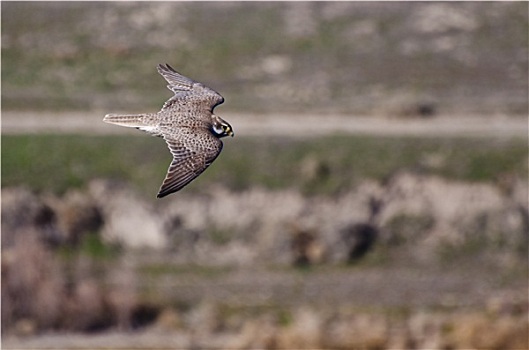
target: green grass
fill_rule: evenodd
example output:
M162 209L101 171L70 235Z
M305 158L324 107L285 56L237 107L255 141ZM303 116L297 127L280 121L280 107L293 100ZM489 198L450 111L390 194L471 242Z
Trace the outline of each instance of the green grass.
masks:
M113 260L119 256L122 251L121 246L114 244L108 244L102 241L101 236L96 233L91 233L83 236L78 245L68 245L66 244L59 246L57 251L60 257L62 257L67 263L71 264L72 261L82 256L88 258L93 262L98 262L103 263L106 261Z
M80 187L86 184L90 179L98 178L121 179L139 184L162 181L170 161L170 155L166 149L163 141L147 137L108 137L65 135L58 136L52 135L24 135L22 136L2 136L2 186L25 185L35 190L48 190L54 192L62 192L71 187ZM159 181L147 181L151 177Z
M198 191L212 184L219 184L234 190L242 190L255 186L272 189L295 188L307 194L332 194L350 188L366 178L384 181L397 172L403 170L439 175L446 178L467 181L493 181L501 174L510 173L525 179L528 175L528 152L526 140L495 141L488 139L437 139L394 137L350 136L327 136L312 139L268 138L235 138L226 141L223 152L215 162L198 180L187 187L185 191ZM61 193L72 187L83 187L93 178L113 179L128 182L141 191L154 196L163 180L171 157L162 139L145 136L14 135L3 135L2 140L2 186L26 186L34 190ZM306 171L307 164L313 164L315 171Z
M453 11L471 14L478 27L464 29L448 25L447 29L425 33L415 22L422 17L423 3L394 3L364 4L351 2L337 10L334 3L246 2L212 4L201 2L131 2L125 6L119 2L70 2L58 5L54 2L2 1L2 107L8 109L35 110L134 109L160 105L169 94L155 68L158 63L168 62L183 73L220 91L233 111L272 113L291 111L296 113L329 111L347 114L377 114L382 107L398 113L401 109L397 106L384 107L394 96L413 93L415 105L433 99L440 113L454 112L492 115L500 113L527 115L527 33L527 2L515 2L498 5L492 2L447 5ZM281 73L270 72L265 63L276 55L290 62ZM441 49L447 40L455 45L448 50Z

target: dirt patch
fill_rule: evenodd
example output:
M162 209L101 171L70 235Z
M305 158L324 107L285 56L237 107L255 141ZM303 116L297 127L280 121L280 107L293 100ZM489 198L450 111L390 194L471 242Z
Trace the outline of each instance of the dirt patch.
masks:
M231 123L237 136L284 136L307 137L334 134L360 134L384 136L452 137L469 137L528 138L528 122L526 117L499 116L495 117L469 116L460 115L456 116L441 116L433 118L395 118L352 116L342 115L278 114L262 115L250 114L246 115L219 111L220 115ZM41 133L123 134L143 135L136 130L109 125L102 122L105 112L21 112L7 111L2 113L2 133L8 134Z

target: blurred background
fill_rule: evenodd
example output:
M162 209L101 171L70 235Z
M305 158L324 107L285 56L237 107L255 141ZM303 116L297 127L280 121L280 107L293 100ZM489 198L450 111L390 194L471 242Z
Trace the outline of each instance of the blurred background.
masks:
M528 262L529 224L528 201L528 2L1 2L2 55L2 347L7 348L242 348L453 349L457 348L528 349ZM183 74L220 92L226 101L214 111L232 124L236 136L224 142L224 151L210 168L182 191L160 200L154 198L172 159L163 141L143 133L102 123L104 114L156 112L171 95L155 68L158 63L168 63Z

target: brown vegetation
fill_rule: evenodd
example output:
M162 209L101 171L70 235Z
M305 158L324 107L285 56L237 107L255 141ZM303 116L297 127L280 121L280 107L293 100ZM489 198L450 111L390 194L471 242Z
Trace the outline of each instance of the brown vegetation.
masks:
M454 259L461 262L484 261L480 274L495 260L496 267L509 272L524 262L528 237L527 184L513 179L507 192L503 186L449 182L439 178L400 172L383 184L367 181L350 192L330 197L318 196L306 197L290 189L272 192L254 188L243 192L231 192L212 187L209 195L187 194L183 192L163 206L146 201L120 183L94 180L85 191L71 191L61 196L33 193L21 188L4 188L2 200L2 326L5 334L23 336L49 330L84 331L141 329L146 334L179 334L183 343L206 347L216 345L233 348L350 348L381 349L390 347L411 348L442 348L487 347L493 349L514 349L526 346L528 305L523 296L523 283L513 283L505 274L507 289L494 291L486 287L474 286L480 292L452 290L482 297L484 309L450 307L445 311L433 311L428 301L420 308L406 306L406 288L419 293L426 280L417 279L415 288L375 277L385 275L395 268L384 264L434 266ZM164 276L139 277L142 266L162 263L164 258L168 269L189 266L236 269L220 283L217 276L188 277L201 282L194 287L179 277L164 288ZM362 297L349 287L346 271L339 273L340 265L364 263L380 265L379 272L363 278L364 288L396 288L394 292ZM307 274L303 295L290 290L300 282L288 281L291 277L265 273L270 266L335 266L336 272ZM368 311L354 300L366 298L378 312ZM254 276L237 282L241 267ZM447 294L441 303L458 305L459 301ZM160 285L154 293L145 293L151 282ZM260 304L272 307L269 311L256 309ZM404 311L395 313L391 305L398 305ZM238 306L247 297L247 310ZM155 253L134 255L146 249Z

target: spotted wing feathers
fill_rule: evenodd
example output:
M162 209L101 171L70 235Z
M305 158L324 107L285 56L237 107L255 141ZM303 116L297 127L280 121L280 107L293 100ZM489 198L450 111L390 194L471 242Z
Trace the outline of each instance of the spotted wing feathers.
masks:
M168 170L168 172L164 180L157 196L159 199L181 189L201 174L216 158L220 153L222 149L222 143L218 138L210 137L210 147L206 152L193 149L194 145L191 139L180 141L165 139L173 158Z
M169 90L173 91L175 95L165 102L165 103L161 110L167 109L171 107L181 100L194 101L196 107L200 107L206 110L212 111L214 107L224 102L224 98L214 90L202 84L182 75L175 70L168 64L163 65L159 64L157 68L158 71L169 84L167 86Z
M158 72L162 75L169 84L167 85L168 89L174 92L175 94L184 91L190 91L195 83L192 79L186 77L175 71L169 64L163 65L159 64L157 68Z

